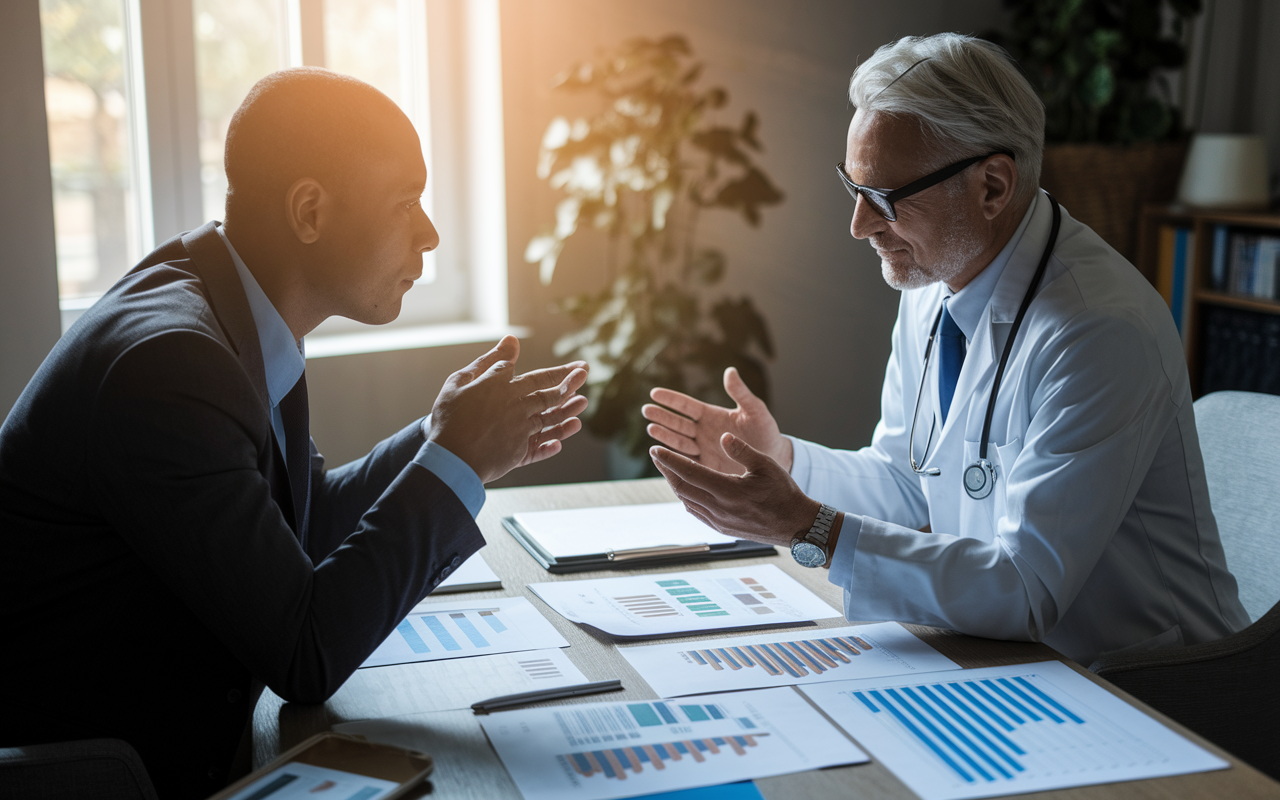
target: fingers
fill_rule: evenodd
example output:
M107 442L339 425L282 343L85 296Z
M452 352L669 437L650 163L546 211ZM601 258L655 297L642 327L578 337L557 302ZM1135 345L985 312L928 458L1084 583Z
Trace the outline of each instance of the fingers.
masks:
M673 432L668 428L655 424L649 424L646 428L646 432L653 438L669 448L690 457L696 457L701 455L701 449L695 440L686 437Z
M650 397L656 402L690 418L695 421L700 419L709 405L688 395L668 389L659 387L651 390Z
M586 370L579 367L568 372L558 384L550 388L532 392L526 395L527 402L532 406L535 412L541 412L555 407L565 402L565 398L573 393L585 383L587 375Z
M459 384L465 385L485 373L497 364L504 362L513 362L519 357L519 342L516 337L508 335L503 337L493 348L453 375Z
M535 391L553 387L562 382L576 371L582 371L582 380L586 379L587 361L575 361L567 364L531 371L521 375L514 380L521 384L522 389L531 393Z
M687 457L663 447L656 446L650 448L650 454L654 463L681 496L687 496L705 505L715 501L716 497L728 495L735 487L734 482L737 476L730 476L707 467ZM678 478L682 488L678 488L673 480L673 475Z
M675 433L690 439L696 438L697 430L697 424L689 418L676 414L660 406L646 403L641 410L642 416L650 421L670 430Z
M535 463L550 457L560 452L562 446L561 442L579 432L582 427L581 421L576 416L558 424L543 429L531 438L530 457L527 463Z
M760 403L759 398L747 387L736 367L730 367L725 370L724 377L724 388L734 402L740 407L753 403Z
M559 406L542 412L537 418L542 429L555 425L572 417L576 417L586 409L588 402L586 397L579 395L575 395Z

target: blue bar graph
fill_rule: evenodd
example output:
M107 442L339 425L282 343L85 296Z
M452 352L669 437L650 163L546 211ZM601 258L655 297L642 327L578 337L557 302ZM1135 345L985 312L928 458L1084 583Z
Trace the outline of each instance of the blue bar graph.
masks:
M489 643L471 621L464 613L450 613L450 617L456 625L471 642L475 646L479 648L488 647Z
M431 652L429 648L418 633L413 627L409 619L405 619L397 626L397 630L404 639L413 652L418 654Z
M420 618L427 627L437 638L446 650L453 651L463 649L456 640L443 625L435 615L425 615Z
M486 621L495 632L501 633L507 630L507 628L493 611L480 611L479 613L482 619Z
M959 681L850 692L849 696L873 714L887 714L912 739L933 755L965 784L982 785L1012 780L1027 771L1028 751L1016 741L1022 734L1047 727L1054 733L1068 727L1085 726L1087 721L1033 682L1035 676Z

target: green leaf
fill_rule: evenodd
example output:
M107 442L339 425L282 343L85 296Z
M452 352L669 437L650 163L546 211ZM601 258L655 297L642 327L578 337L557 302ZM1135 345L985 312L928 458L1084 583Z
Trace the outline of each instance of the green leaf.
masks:
M1080 87L1080 98L1087 108L1100 109L1110 101L1115 92L1115 77L1110 67L1105 64L1099 63L1092 68Z

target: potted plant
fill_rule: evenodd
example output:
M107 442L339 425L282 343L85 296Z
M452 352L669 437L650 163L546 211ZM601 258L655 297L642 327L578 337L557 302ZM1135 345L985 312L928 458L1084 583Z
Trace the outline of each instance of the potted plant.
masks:
M647 466L645 423L639 411L654 386L665 386L711 401L722 401L721 376L725 368L735 365L752 391L768 399L765 361L774 355L766 322L749 297L706 299L705 295L724 279L725 254L697 241L698 224L703 214L717 209L737 214L752 228L760 224L762 207L780 203L784 196L752 159L762 148L756 115L748 110L736 127L717 123L712 113L727 106L728 94L722 87L698 88L703 65L693 60L688 41L677 35L658 40L636 38L595 59L574 65L557 79L558 90L592 95L600 101L594 115L572 120L556 116L545 130L537 174L565 196L556 205L555 222L530 240L524 258L539 265L541 282L549 285L565 243L584 227L603 232L609 241L601 288L572 296L558 304L578 327L556 341L556 356L584 359L591 365L585 392L591 404L582 417L588 430L612 441L616 450Z
M1138 216L1143 203L1172 200L1186 152L1186 133L1167 78L1169 72L1186 64L1185 24L1201 10L1201 0L1004 0L1013 15L1011 32L987 37L1003 45L1020 64L1046 106L1046 148L1040 184L1132 262L1136 256Z

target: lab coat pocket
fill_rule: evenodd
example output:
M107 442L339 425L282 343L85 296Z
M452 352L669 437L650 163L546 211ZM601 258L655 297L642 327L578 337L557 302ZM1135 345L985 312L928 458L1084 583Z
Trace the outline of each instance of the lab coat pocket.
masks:
M1006 465L1012 465L1021 449L1020 439L1001 446L988 446L987 458L995 471L995 482L991 492L982 498L976 499L960 485L959 489L960 535L989 542L994 540L997 520L1004 514L1006 503ZM978 462L981 448L979 442L965 441L963 469Z

